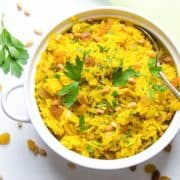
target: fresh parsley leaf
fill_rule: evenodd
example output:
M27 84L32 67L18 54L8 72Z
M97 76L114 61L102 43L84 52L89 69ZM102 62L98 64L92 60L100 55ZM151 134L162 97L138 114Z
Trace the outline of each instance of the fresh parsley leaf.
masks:
M5 59L5 50L6 49L2 48L0 50L0 66L4 63Z
M79 119L79 124L80 132L83 132L85 129L85 123L84 116L80 116Z
M26 64L29 57L28 53L23 44L24 43L22 43L8 32L8 31L4 26L3 19L1 23L2 25L2 30L0 34L0 48L1 46L0 53L0 68L1 66L5 74L9 73L11 70L11 74L17 76L15 77L20 77L22 73L23 69L22 65Z
M21 66L22 65L19 65L16 61L12 61L11 64L11 71L12 75L15 75L16 77L20 77L22 73L23 69Z
M79 90L79 82L75 82L77 81L73 82L65 86L58 92L58 96L64 96L64 100L63 98L65 104L68 108L72 106L77 99Z
M2 68L5 74L7 74L10 70L11 59L9 55L7 58L6 56L6 58L3 64L2 63Z
M161 66L157 66L157 59L155 58L153 58L149 60L148 64L149 70L153 76L159 77L159 74L162 69L162 67Z
M79 56L77 56L76 59L76 64L74 65L69 62L66 62L65 69L65 70L64 74L73 80L78 81L80 81L81 75L81 74L83 67L84 61L81 61Z
M123 72L121 67L120 67L114 70L113 71L112 80L112 84L115 86L122 86L126 85L126 82L127 84L129 78L133 77L137 77L139 74L140 73L136 72L131 68L130 67L124 71Z

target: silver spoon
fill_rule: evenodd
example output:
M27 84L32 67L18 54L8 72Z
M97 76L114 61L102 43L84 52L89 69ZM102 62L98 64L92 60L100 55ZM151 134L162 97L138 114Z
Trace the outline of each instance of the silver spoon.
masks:
M164 83L170 90L175 96L179 101L180 99L180 93L171 83L166 77L162 71L159 73L161 78ZM157 44L152 36L147 30L139 26L135 26L148 37L152 43L157 53L156 58L157 56L157 66L160 66L159 57L159 49Z

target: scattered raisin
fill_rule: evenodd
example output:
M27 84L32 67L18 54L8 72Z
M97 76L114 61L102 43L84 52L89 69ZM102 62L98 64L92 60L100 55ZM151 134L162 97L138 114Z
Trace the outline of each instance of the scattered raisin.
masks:
M4 145L9 144L10 140L10 134L6 132L7 133L4 133L0 134L0 145Z
M156 169L155 165L151 164L147 164L144 168L145 172L148 173L153 173Z
M75 169L76 167L76 165L74 163L70 162L68 162L67 165L70 169Z
M166 176L161 176L159 180L170 180L172 179Z
M132 166L129 168L131 171L135 171L137 166Z
M170 152L172 148L172 146L173 145L169 144L164 148L164 152Z
M159 180L160 176L160 174L159 170L156 169L152 174L151 179L152 180Z

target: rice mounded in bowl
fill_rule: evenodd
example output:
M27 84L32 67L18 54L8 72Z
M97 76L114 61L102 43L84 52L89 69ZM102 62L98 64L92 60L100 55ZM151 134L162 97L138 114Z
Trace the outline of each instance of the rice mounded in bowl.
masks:
M180 103L169 90L164 85L159 76L159 71L163 71L168 79L178 88L179 84L179 80L175 66L171 57L165 48L161 46L161 67L156 67L156 53L151 43L147 37L131 23L124 22L117 18L104 18L102 19L92 19L85 21L75 23L68 31L51 35L46 49L42 54L36 71L35 86L35 95L41 116L45 124L55 137L65 146L69 149L87 157L102 159L117 159L131 156L144 150L158 140L166 130L175 112L180 109Z

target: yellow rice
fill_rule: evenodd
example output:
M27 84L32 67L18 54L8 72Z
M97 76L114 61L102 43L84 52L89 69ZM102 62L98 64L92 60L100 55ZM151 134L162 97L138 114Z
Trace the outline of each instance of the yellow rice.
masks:
M83 22L76 22L70 30L62 34L52 34L46 49L42 54L40 62L37 67L35 83L35 94L40 113L45 124L58 140L69 149L88 157L103 159L117 159L134 155L142 151L158 140L168 127L175 112L180 109L180 104L169 90L152 92L152 84L164 85L159 78L153 76L148 69L148 63L149 59L156 55L150 42L142 33L131 24L122 22L118 19L114 18L103 18L105 19ZM93 60L93 65L84 65L81 78L84 80L81 85L77 102L68 109L57 94L64 86L73 81L64 74L64 67L66 62L74 63L77 55L82 59L84 52L89 52L90 60ZM133 82L129 82L124 86L116 87L112 85L112 69L119 67L120 63L123 70L131 67L140 73L140 77L134 77ZM162 62L162 67L163 71L170 81L177 77L177 73L173 63ZM85 124L90 127L80 133L79 115L84 115ZM58 117L53 116L51 109L54 103L57 108L61 105L61 111ZM111 94L115 91L119 94L115 97ZM162 48L161 54L168 53ZM115 101L117 106L112 108ZM97 113L99 109L103 112Z

